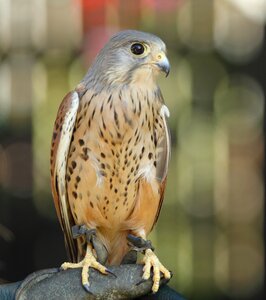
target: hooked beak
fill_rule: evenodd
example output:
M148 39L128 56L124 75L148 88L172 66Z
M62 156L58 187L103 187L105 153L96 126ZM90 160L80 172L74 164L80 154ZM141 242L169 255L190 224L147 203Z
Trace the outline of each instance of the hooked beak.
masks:
M169 61L164 52L160 52L157 56L156 58L156 62L155 65L159 67L160 70L166 74L166 78L167 77L170 71L170 65Z

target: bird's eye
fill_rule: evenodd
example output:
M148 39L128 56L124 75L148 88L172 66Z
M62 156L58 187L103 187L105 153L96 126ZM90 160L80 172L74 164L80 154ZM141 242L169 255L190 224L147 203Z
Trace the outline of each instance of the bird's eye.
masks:
M143 54L145 50L145 46L143 44L139 43L135 43L133 44L132 44L131 48L131 52L136 55L141 55Z

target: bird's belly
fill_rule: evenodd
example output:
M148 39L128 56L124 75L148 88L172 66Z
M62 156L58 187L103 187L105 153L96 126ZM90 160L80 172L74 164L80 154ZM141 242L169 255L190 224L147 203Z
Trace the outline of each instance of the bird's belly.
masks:
M74 139L73 145L79 145L70 151L68 162L68 173L70 178L68 184L68 196L70 205L75 222L81 224L87 224L91 227L95 227L112 228L119 231L123 223L130 215L134 209L138 190L139 180L143 175L143 170L147 170L151 176L155 176L155 168L153 165L155 154L155 147L152 134L150 117L151 111L147 109L148 113L141 113L141 106L137 112L127 107L127 114L122 108L111 111L103 110L102 114L97 115L101 110L99 106L95 114L87 114L85 120L76 128L73 139ZM116 107L122 107L119 105L113 105Z
M139 157L133 155L134 147L131 153L125 142L112 147L105 147L105 152L101 152L102 154L98 167L95 167L95 185L91 189L91 193L93 205L97 207L103 218L108 222L112 229L117 228L118 231L121 225L128 217L134 208L137 194L138 184L138 171L140 164Z

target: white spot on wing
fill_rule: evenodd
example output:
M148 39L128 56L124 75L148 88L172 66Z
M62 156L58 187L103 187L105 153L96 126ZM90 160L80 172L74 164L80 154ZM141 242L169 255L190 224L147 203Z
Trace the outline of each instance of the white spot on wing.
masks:
M160 110L160 114L163 118L165 116L169 118L170 117L170 113L168 107L166 105L162 105L162 106Z
M166 147L167 154L164 161L164 170L163 175L161 179L165 178L168 168L169 161L170 157L170 138L167 125L166 117L170 118L170 114L169 110L166 105L162 105L161 109L160 110L160 115L162 116L164 127L166 143L167 144L163 147ZM161 152L159 148L158 154L160 152ZM160 144L162 141L159 142L159 143Z
M152 181L155 177L155 169L152 163L150 163L139 169L138 174L137 176L139 177L143 177L148 182L152 182Z

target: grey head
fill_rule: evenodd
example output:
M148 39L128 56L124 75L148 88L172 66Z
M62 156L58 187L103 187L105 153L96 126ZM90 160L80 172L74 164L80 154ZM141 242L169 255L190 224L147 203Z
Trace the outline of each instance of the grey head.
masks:
M101 88L122 85L127 85L131 83L139 83L146 84L155 80L156 76L159 72L163 72L168 75L170 68L169 62L166 56L166 47L163 41L158 37L152 34L134 30L125 30L114 35L101 50L93 62L84 79L83 82L88 89L93 86Z

